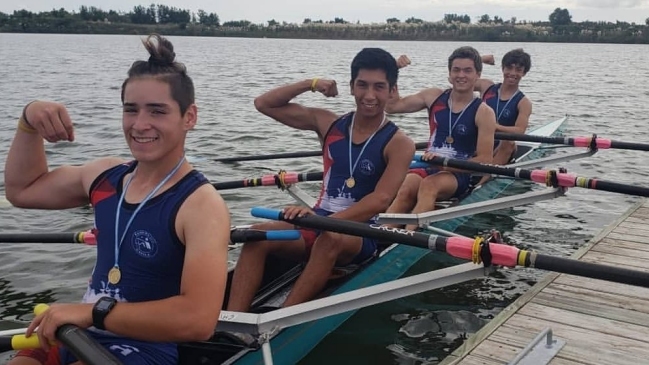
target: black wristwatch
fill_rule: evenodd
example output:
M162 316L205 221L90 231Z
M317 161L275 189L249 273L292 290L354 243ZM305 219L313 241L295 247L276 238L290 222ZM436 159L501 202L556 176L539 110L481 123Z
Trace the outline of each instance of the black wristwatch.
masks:
M93 326L98 329L105 330L104 322L106 317L114 307L117 302L115 298L105 296L99 299L95 304L92 311L92 316Z

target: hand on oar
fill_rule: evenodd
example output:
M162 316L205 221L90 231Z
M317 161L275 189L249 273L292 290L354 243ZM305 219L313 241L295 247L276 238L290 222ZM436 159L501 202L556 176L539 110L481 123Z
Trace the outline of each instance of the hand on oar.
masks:
M489 165L444 157L435 157L431 160L427 161L422 161L420 156L415 156L416 161L441 166L490 174L508 176L532 181L554 187L576 187L640 196L649 197L649 188L638 186L625 184L592 178L582 177L572 174L550 170L546 170L538 169L532 170L494 165Z
M585 262L567 258L557 257L519 249L513 246L486 242L481 236L475 239L459 236L448 237L396 228L392 228L376 224L371 225L350 221L314 215L309 215L292 219L285 219L281 211L262 207L255 207L250 211L254 217L285 221L297 225L309 228L330 231L339 233L414 246L447 253L451 256L472 261L476 263L484 262L484 266L497 265L509 267L522 266L621 283L645 287L649 287L649 272L644 272L606 265Z
M266 160L276 159L295 158L307 157L322 156L322 149L317 151L309 151L293 152L272 154L247 156L233 157L210 159L211 161L228 163L235 162L249 161ZM416 144L416 149L420 150L426 148L429 142L420 142Z
M98 343L85 331L76 326L69 324L63 324L56 329L55 333L56 339L62 343L67 348L83 363L87 365L121 365L121 362L112 354ZM26 334L7 336L0 336L0 353L6 351L26 349L34 349L42 347L39 337L36 333L32 333L28 338ZM34 309L34 313L37 317L43 314L50 307L45 304L37 304ZM56 345L53 341L51 345Z
M552 137L538 136L526 134L502 133L495 133L494 139L499 140L521 141L563 145L578 147L585 147L601 149L622 149L644 151L649 151L649 144L641 143L617 141L598 137L594 135L591 137Z

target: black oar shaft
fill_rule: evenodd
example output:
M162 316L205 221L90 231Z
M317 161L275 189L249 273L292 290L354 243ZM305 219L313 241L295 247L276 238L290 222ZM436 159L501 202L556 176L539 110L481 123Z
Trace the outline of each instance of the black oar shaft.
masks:
M281 182L279 174L262 177L224 182L214 183L212 185L219 190L223 190L247 187L266 186L274 185L281 186ZM297 174L296 180L297 182L310 181L321 181L323 178L323 172L311 172L309 173L303 173ZM266 180L270 178L272 176L272 183L267 183Z
M63 325L57 329L56 334L57 339L77 357L83 364L90 365L123 365L115 356L89 336L86 331L72 325Z
M645 151L649 151L649 144L638 143L630 142L615 141L611 141L610 143L611 147L609 148L622 149L632 150Z
M494 140L504 140L517 141L534 142L552 144L563 144L570 145L568 138L560 137L556 137L538 136L526 134L505 133L497 132L494 136Z
M259 155L236 157L218 158L212 160L218 162L222 162L226 163L247 161L266 160L277 159L294 158L309 157L322 156L322 150L317 151L312 151L292 152L282 153L263 155ZM416 150L421 150L426 148L429 142L419 142L415 144Z
M292 219L285 219L281 211L260 207L254 207L250 213L255 217L286 221L300 226L386 241L430 249L435 251L448 252L456 251L452 256L458 257L467 256L458 251L465 248L474 244L471 239L461 238L461 243L457 242L457 237L444 237L436 235L376 225L369 225L361 223L313 215L309 215ZM649 287L649 273L611 266L540 254L501 244L490 244L496 247L491 249L494 254L494 258L508 262L507 266L522 266L575 275L645 287Z
M643 151L649 151L649 144L643 143L616 141L604 138L594 137L558 137L538 136L526 134L504 133L498 132L500 133L495 133L494 138L497 140L506 140L515 141L532 142L563 145L581 147L590 147L606 149L621 149Z
M604 180L590 179L589 188L592 189L605 191L625 194L638 196L649 197L649 188L640 186L636 186L606 181Z
M239 157L217 158L212 161L219 162L239 162L244 161L265 160L276 159L293 158L306 157L321 156L323 151L305 151L301 152L294 152L263 155L247 156Z
M11 243L83 243L81 232L62 232L60 233L12 233L0 234L0 242Z
M570 174L558 172L542 170L532 170L491 165L482 164L469 161L440 157L435 156L428 162L435 165L441 165L459 169L512 177L530 180L539 183L555 184L564 187L578 187L611 192L647 197L649 197L649 188L590 178L581 177ZM421 159L421 155L417 158Z
M285 219L281 211L270 209L257 207L252 210L252 216L284 221L304 227L370 238L385 241L390 241L406 243L418 247L429 248L429 243L434 242L430 245L434 247L436 236L397 228L392 228L380 225L369 225L356 222L313 215L307 215L303 217L297 217L293 219Z
M540 254L536 254L536 258L531 266L540 269L568 274L626 284L644 287L649 287L649 272L644 272L625 268L599 264L559 257L551 256Z

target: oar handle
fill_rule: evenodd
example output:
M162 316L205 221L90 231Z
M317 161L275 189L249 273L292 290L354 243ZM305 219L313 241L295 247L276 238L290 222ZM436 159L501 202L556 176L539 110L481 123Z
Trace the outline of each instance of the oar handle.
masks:
M290 241L299 239L301 235L300 231L296 230L270 230L268 231L252 229L236 229L230 232L230 241L234 243L242 242L261 241L267 240L274 241Z
M102 346L100 345L85 331L76 326L69 324L65 324L57 328L56 333L56 338L78 358L83 363L89 365L99 365L103 364L112 365L121 365L122 363L112 354ZM12 336L10 346L15 350L40 348L40 344L38 336L33 333L29 338L24 335L16 335ZM41 303L35 306L33 314L38 315L47 310L49 306ZM0 338L0 349L3 343L6 339Z

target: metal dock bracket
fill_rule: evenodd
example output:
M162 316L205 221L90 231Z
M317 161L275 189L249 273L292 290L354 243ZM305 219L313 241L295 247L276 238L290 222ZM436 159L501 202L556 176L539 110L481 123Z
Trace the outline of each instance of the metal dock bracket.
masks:
M552 329L546 328L529 343L508 365L544 365L549 363L556 355L566 343L565 340L553 337ZM542 341L545 336L546 340Z

